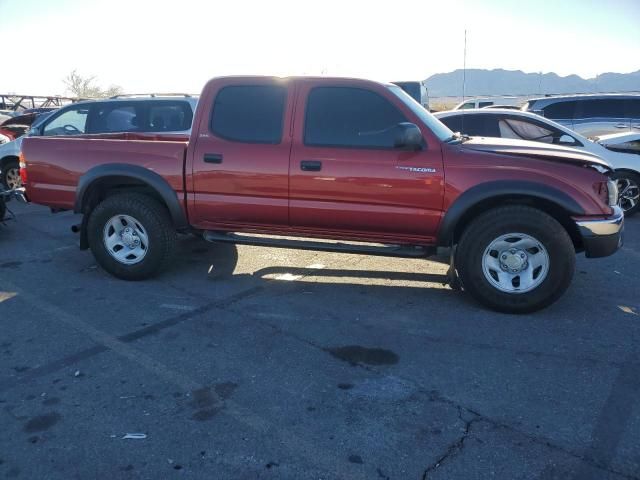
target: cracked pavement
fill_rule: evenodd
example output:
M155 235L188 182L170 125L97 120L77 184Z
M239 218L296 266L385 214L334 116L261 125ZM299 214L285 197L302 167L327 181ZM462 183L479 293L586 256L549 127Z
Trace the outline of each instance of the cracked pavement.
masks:
M572 288L556 305L534 315L510 316L484 310L466 296L442 285L447 267L439 262L210 244L188 235L181 239L173 266L156 280L128 283L112 278L97 268L90 253L77 250L78 238L68 228L79 220L69 213L52 215L42 207L10 204L17 216L0 230L0 478L66 478L401 479L640 479L640 300L637 280L640 267L640 217L627 221L625 247L612 258L589 260L580 255ZM144 438L123 438L128 434L143 434Z

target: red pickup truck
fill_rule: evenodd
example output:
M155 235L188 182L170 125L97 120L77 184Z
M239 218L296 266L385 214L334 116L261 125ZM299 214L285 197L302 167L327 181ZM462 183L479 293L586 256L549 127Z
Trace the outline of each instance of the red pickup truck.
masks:
M561 296L572 280L576 252L585 251L588 258L613 254L622 243L623 214L616 204L616 186L607 178L608 166L597 157L554 145L461 136L452 132L397 86L356 79L318 78L227 77L210 80L202 91L189 137L135 134L81 135L25 138L20 171L29 200L59 210L71 209L83 214L80 248L90 248L103 269L120 278L137 281L155 274L171 260L177 232L195 232L210 241L408 257L429 256L440 246L451 248L450 279L490 308L510 312L528 312L547 306Z

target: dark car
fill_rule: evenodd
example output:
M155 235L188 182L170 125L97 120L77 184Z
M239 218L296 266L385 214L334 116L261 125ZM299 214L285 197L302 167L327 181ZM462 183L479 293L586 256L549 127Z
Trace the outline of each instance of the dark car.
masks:
M424 83L419 81L398 81L392 83L398 86L408 94L421 105L428 110L429 108L429 102L428 91Z

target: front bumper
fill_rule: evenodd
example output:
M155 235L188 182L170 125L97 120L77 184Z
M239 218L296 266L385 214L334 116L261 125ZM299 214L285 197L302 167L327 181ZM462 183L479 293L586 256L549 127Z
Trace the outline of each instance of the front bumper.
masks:
M594 220L581 220L576 222L582 237L586 257L591 258L605 257L611 255L617 251L623 244L624 222L624 213L620 207L614 205L612 214L609 218Z

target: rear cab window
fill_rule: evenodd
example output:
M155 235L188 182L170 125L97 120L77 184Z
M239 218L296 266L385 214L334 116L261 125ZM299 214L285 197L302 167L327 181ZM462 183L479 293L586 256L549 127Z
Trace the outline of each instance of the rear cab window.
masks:
M353 87L335 87L314 87L308 95L305 115L304 144L310 146L386 149L394 148L397 123L408 122L400 110L384 97L375 92L365 89Z
M278 85L235 85L224 87L218 92L214 100L210 122L210 131L218 137L231 141L247 143L280 144L282 139L284 114L287 96L287 87Z

